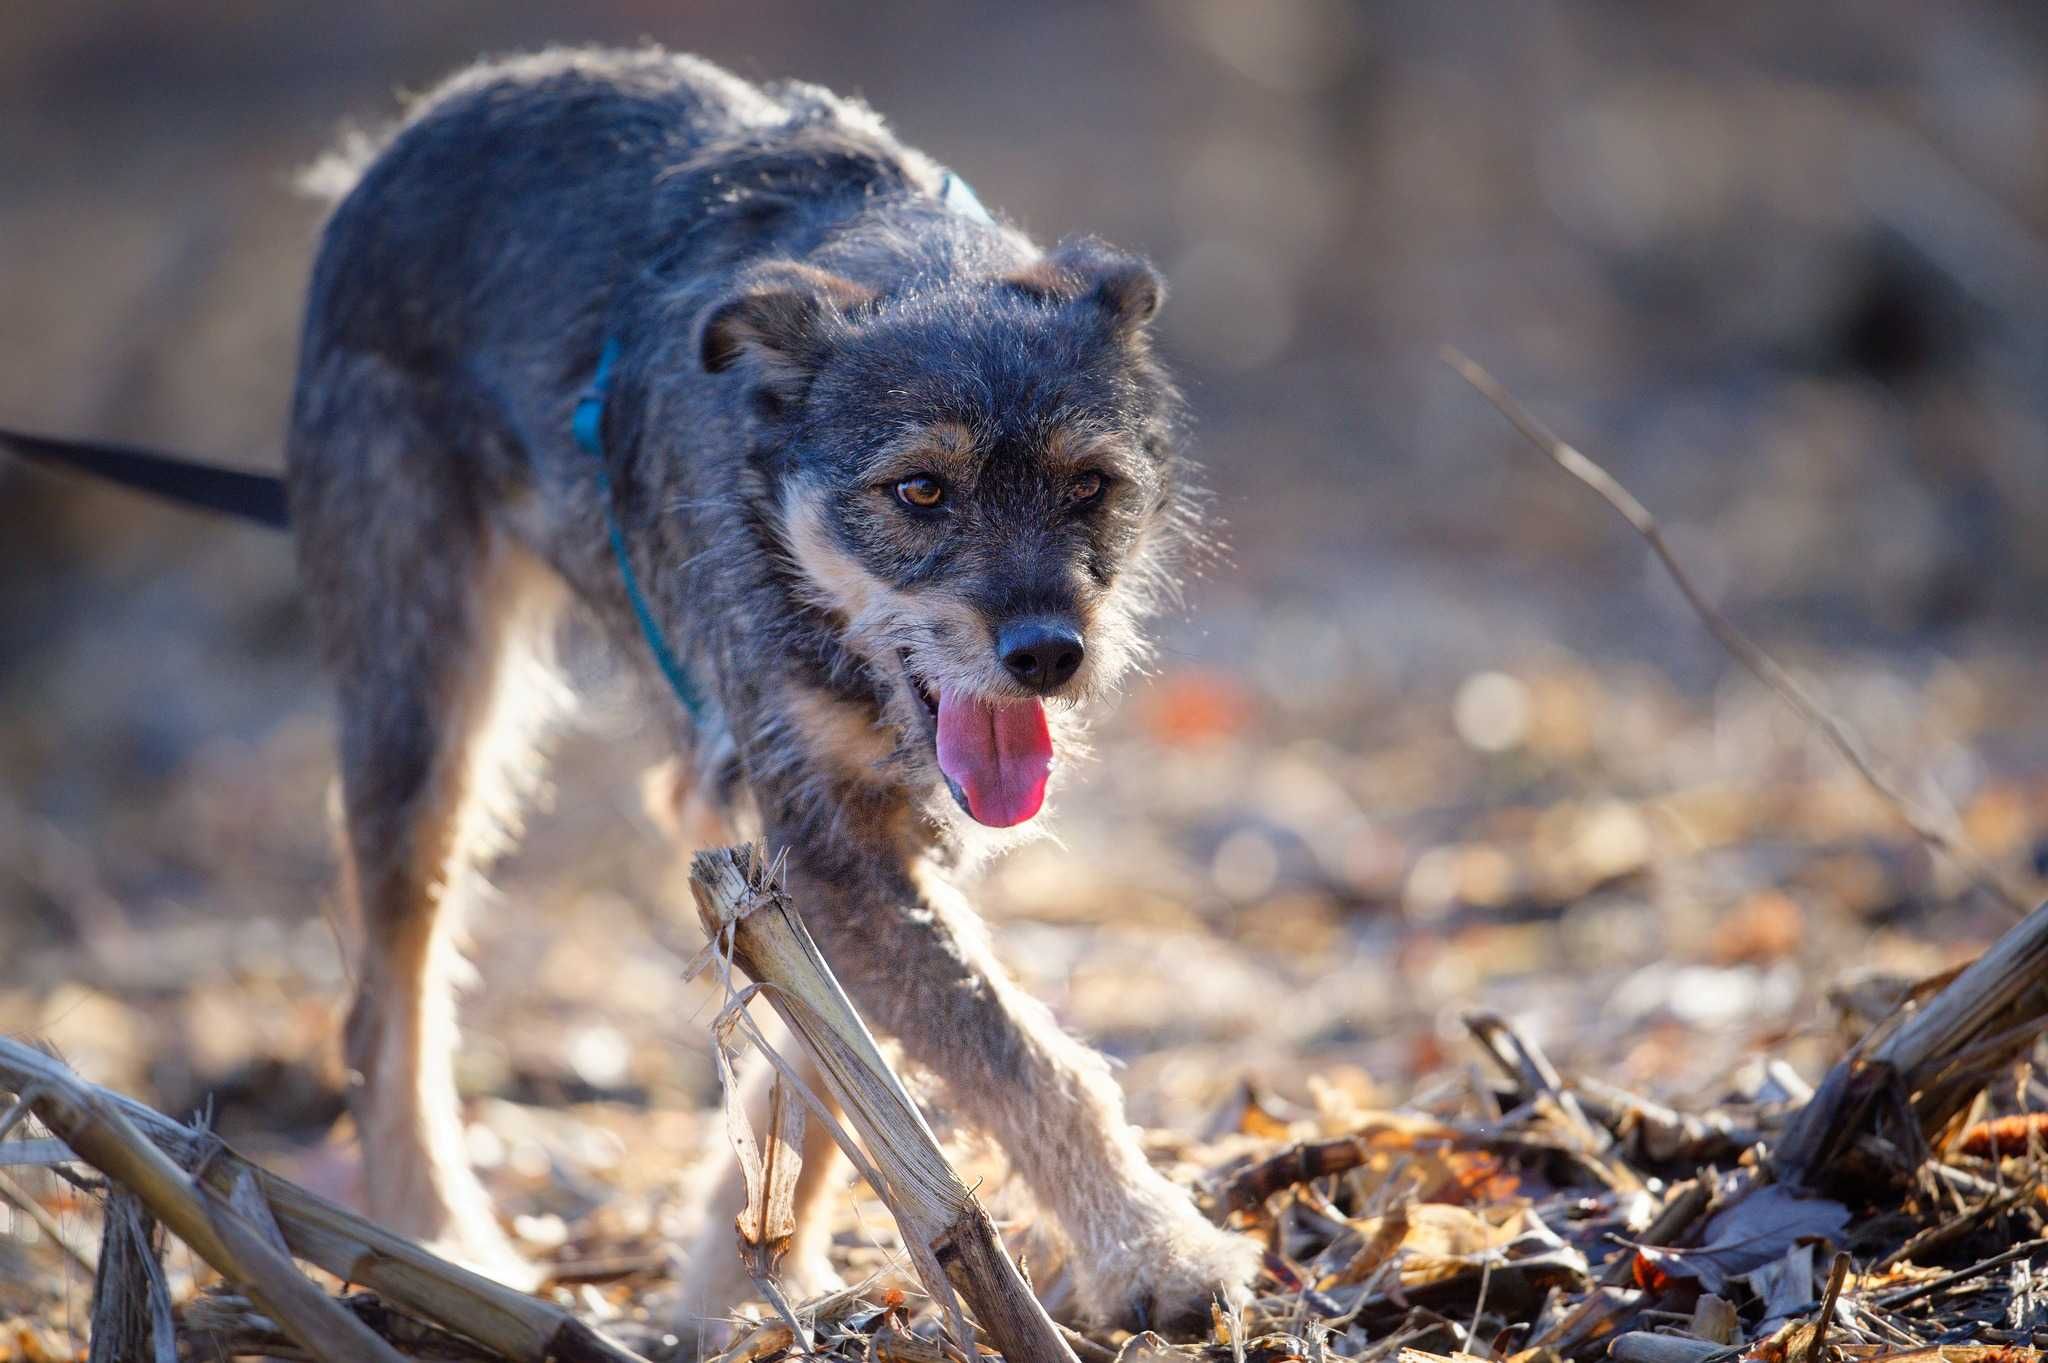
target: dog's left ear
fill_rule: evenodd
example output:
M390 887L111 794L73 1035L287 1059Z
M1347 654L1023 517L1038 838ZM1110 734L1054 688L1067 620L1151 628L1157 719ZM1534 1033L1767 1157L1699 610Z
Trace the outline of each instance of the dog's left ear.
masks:
M758 361L770 383L800 384L814 373L849 314L875 301L874 292L843 276L797 262L771 262L746 273L736 291L708 310L700 332L699 352L704 370L720 373L749 358Z
M1085 303L1099 309L1120 335L1136 335L1153 319L1165 297L1165 284L1158 273L1145 259L1119 251L1094 237L1064 243L1032 264L1004 279L1006 285L1046 302Z

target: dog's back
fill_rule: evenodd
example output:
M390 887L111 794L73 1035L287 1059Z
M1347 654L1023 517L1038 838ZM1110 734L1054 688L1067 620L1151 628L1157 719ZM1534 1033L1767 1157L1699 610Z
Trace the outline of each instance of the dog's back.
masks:
M709 146L822 135L856 142L883 158L921 159L895 145L866 106L803 83L758 87L694 56L646 50L556 50L473 67L426 94L389 139L360 157L325 229L308 297L302 375L317 376L323 358L337 350L380 355L411 369L432 368L454 390L449 410L508 424L510 428L460 433L454 444L493 446L515 436L531 454L561 443L563 401L588 379L614 288L680 250L699 249L691 219L711 204L679 204L663 190Z

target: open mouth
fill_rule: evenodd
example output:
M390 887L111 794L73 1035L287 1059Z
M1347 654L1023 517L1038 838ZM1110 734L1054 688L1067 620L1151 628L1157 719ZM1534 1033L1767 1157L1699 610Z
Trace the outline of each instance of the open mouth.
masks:
M1052 745L1043 705L1037 700L992 699L960 690L933 686L912 670L905 657L905 676L932 718L938 765L956 802L977 822L993 827L1011 827L1035 816L1042 806L1052 763Z

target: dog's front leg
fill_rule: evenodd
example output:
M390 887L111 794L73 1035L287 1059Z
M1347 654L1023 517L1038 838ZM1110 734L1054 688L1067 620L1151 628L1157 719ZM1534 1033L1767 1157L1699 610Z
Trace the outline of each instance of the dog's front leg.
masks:
M1218 1229L1200 1215L1185 1192L1151 1167L1124 1112L1122 1097L1104 1058L1063 1031L1047 1007L1021 989L994 958L980 920L932 868L865 856L838 856L817 844L790 848L789 886L825 956L870 1024L897 1039L909 1060L940 1078L953 1111L998 1142L1037 1200L1053 1212L1071 1244L1081 1308L1094 1319L1160 1325L1206 1318L1211 1301L1245 1295L1260 1256L1253 1242Z

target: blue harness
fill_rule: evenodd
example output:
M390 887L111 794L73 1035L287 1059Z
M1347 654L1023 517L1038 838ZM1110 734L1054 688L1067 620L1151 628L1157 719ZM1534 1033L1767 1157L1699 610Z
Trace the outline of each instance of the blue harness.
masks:
M694 725L702 723L705 701L687 669L669 645L633 567L618 516L603 441L603 418L610 382L620 354L620 342L614 337L606 339L591 381L574 406L570 428L577 445L593 459L606 518L609 541L627 598L645 641L667 685ZM938 195L941 205L970 219L993 224L993 218L964 180L946 170Z
M625 591L643 636L666 683L694 725L703 721L704 700L684 665L669 646L633 567L618 516L602 438L603 414L611 377L621 349L616 338L607 338L591 382L576 404L570 428L578 445L593 458L606 517L609 540Z

